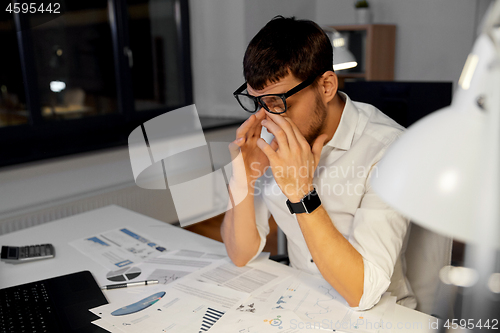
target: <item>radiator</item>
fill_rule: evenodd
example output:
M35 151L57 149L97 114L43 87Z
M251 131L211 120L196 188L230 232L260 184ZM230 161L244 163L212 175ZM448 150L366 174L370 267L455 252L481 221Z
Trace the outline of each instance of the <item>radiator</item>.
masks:
M169 223L173 223L177 222L177 217L172 200L168 191L162 190L145 190L138 187L134 185L121 189L90 195L84 195L72 200L63 199L46 204L42 207L34 208L29 211L17 212L11 212L8 217L0 218L0 235L12 232L78 214L105 206L114 204L153 218Z

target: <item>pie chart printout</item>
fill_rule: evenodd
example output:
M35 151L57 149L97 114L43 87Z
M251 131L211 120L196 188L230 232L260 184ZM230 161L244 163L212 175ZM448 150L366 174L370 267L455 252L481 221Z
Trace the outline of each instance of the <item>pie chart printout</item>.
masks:
M116 282L123 282L132 280L140 276L141 272L140 268L136 267L127 267L129 268L118 269L120 270L111 271L107 273L106 277L109 281Z

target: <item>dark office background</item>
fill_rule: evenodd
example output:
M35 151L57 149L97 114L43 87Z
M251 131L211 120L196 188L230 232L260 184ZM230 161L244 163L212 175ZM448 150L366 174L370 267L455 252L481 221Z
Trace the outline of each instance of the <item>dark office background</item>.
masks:
M90 0L61 2L61 15L46 13L28 14L16 14L0 10L0 39L2 47L0 54L0 166L8 165L126 144L129 132L145 121L165 112L193 103L191 75L188 0Z

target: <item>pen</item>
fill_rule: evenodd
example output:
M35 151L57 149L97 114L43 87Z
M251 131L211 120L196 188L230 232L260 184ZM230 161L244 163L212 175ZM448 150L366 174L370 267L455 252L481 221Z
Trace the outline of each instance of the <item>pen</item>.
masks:
M107 290L114 289L131 287L136 286L141 286L158 284L160 282L157 280L148 280L146 281L142 281L126 283L116 284L103 286L102 285L101 290Z

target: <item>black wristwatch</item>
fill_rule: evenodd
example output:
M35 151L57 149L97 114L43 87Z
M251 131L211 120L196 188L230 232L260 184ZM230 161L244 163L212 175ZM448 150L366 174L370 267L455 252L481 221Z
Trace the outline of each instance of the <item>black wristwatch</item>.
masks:
M302 198L300 202L296 203L291 203L290 200L285 201L289 209L291 214L307 213L310 214L315 210L321 205L321 201L315 189L314 189Z

